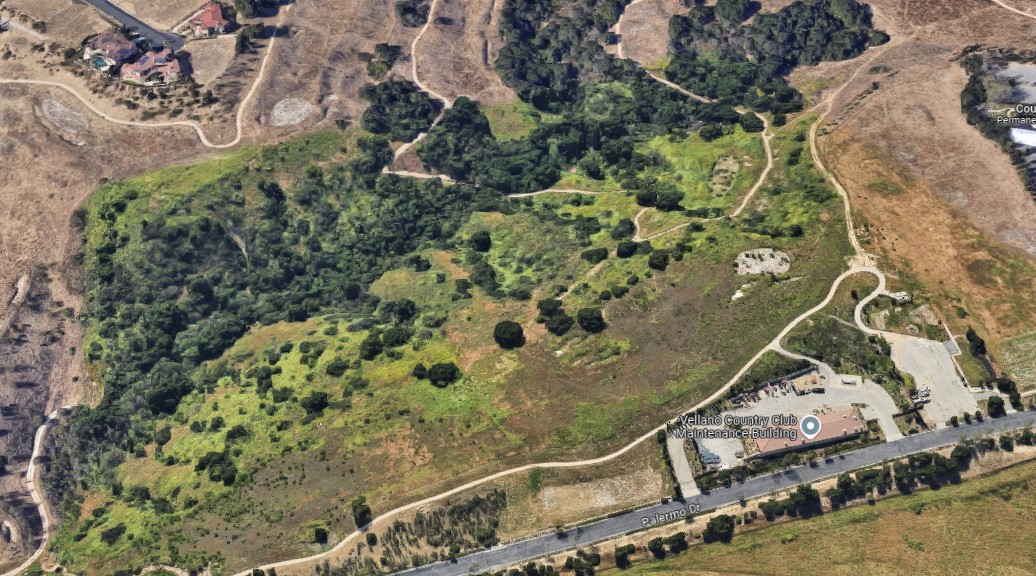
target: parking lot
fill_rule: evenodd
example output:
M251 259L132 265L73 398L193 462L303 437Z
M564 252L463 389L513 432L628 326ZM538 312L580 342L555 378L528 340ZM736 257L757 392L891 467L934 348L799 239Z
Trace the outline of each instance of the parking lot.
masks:
M891 357L899 369L912 375L918 388L929 387L931 400L924 405L924 411L936 427L944 427L952 416L968 412L973 413L978 407L975 396L962 382L957 372L950 353L944 343L911 336L890 333L885 335L891 346Z

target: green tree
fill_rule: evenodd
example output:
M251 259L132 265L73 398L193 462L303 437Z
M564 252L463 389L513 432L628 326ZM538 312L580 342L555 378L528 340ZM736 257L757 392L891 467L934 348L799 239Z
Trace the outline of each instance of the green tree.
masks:
M601 309L596 307L581 308L577 314L577 319L580 326L588 332L595 333L603 331L607 325L604 320Z
M525 342L525 338L522 326L518 323L510 320L507 320L497 323L494 329L494 339L501 348L506 349L514 349L523 346Z
M648 263L649 267L655 270L662 271L666 270L669 264L669 254L667 250L656 250L651 253L648 259Z
M485 230L481 230L472 234L469 240L471 247L478 252L488 252L492 245L491 234Z
M569 331L575 323L575 319L564 313L559 313L548 318L546 325L549 332L559 336L563 335Z
M732 539L735 527L735 518L730 515L719 515L710 519L702 533L703 541L707 543L713 542L717 542L729 543Z
M1006 415L1005 402L1000 396L990 396L987 401L987 410L990 417L997 418Z
M361 343L359 353L361 358L365 360L372 360L378 356L383 350L383 344L379 333L370 333Z
M359 496L351 502L352 515L357 529L361 529L369 524L373 519L372 511L366 501L365 496Z
M435 363L428 371L428 378L432 384L438 387L443 388L459 379L461 375L460 369L452 362L446 363Z

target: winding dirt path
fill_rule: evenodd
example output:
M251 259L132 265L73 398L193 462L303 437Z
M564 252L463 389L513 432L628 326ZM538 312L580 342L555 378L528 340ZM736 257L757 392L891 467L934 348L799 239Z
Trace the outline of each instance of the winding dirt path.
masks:
M37 485L39 474L36 465L42 450L47 430L59 417L62 411L71 410L74 406L65 406L51 412L37 430L35 434L33 446L26 475L26 483L28 491L40 515L41 527L41 541L36 551L19 566L3 574L2 576L17 576L30 567L44 552L49 541L51 520L47 504L42 489Z
M236 137L230 142L221 144L212 143L205 134L198 122L187 120L177 121L147 122L123 120L112 116L101 110L72 87L60 82L42 80L20 79L0 79L0 84L29 85L44 86L61 89L70 94L78 100L89 110L96 115L107 121L118 125L145 128L158 128L187 127L194 130L203 146L213 149L225 149L232 148L240 144L243 138L243 119L246 110L264 77L269 59L273 51L278 36L274 35L270 40L256 76L248 91L239 104L235 120ZM275 25L276 29L281 26L287 14L293 6L288 3Z
M393 163L398 160L413 147L425 139L428 133L440 123L446 112L454 105L451 100L433 90L421 81L418 69L418 54L417 50L419 42L434 22L434 16L440 0L433 0L429 10L427 21L413 40L410 47L411 67L411 72L414 84L421 90L443 103L443 109L433 121L425 132L421 132L412 140L403 144L394 152ZM394 174L400 176L422 179L428 179L437 178L446 183L455 183L453 179L446 175L422 173L402 170L392 170L390 165L384 167L382 172L386 174Z

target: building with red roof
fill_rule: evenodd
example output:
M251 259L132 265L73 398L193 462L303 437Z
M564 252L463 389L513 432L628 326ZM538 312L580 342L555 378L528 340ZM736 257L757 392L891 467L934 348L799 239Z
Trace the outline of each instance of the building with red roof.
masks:
M210 37L224 33L231 27L231 22L224 15L223 6L218 2L209 0L202 9L189 20L190 27L195 37Z
M113 72L118 70L121 65L135 58L140 52L136 44L125 35L115 30L108 30L90 38L84 46L83 59L89 62L92 67L103 72Z
M135 62L123 64L120 70L120 77L124 81L148 86L173 83L180 79L182 71L180 63L172 50L165 47L157 51L146 53Z

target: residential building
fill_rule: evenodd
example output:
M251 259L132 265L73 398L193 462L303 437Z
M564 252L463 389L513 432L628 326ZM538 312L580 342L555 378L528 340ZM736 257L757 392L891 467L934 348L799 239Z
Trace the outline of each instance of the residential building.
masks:
M111 73L119 70L120 66L134 59L140 52L136 44L123 34L114 30L110 30L96 35L88 41L84 47L83 59L89 62L92 67L100 71Z
M135 62L123 64L120 70L120 76L124 81L144 85L168 84L178 81L181 76L181 65L171 48L164 47L157 51L146 53Z
M224 15L223 7L219 2L213 1L209 1L202 9L190 19L189 24L191 31L195 37L209 37L218 35L226 32L230 28L231 23Z

